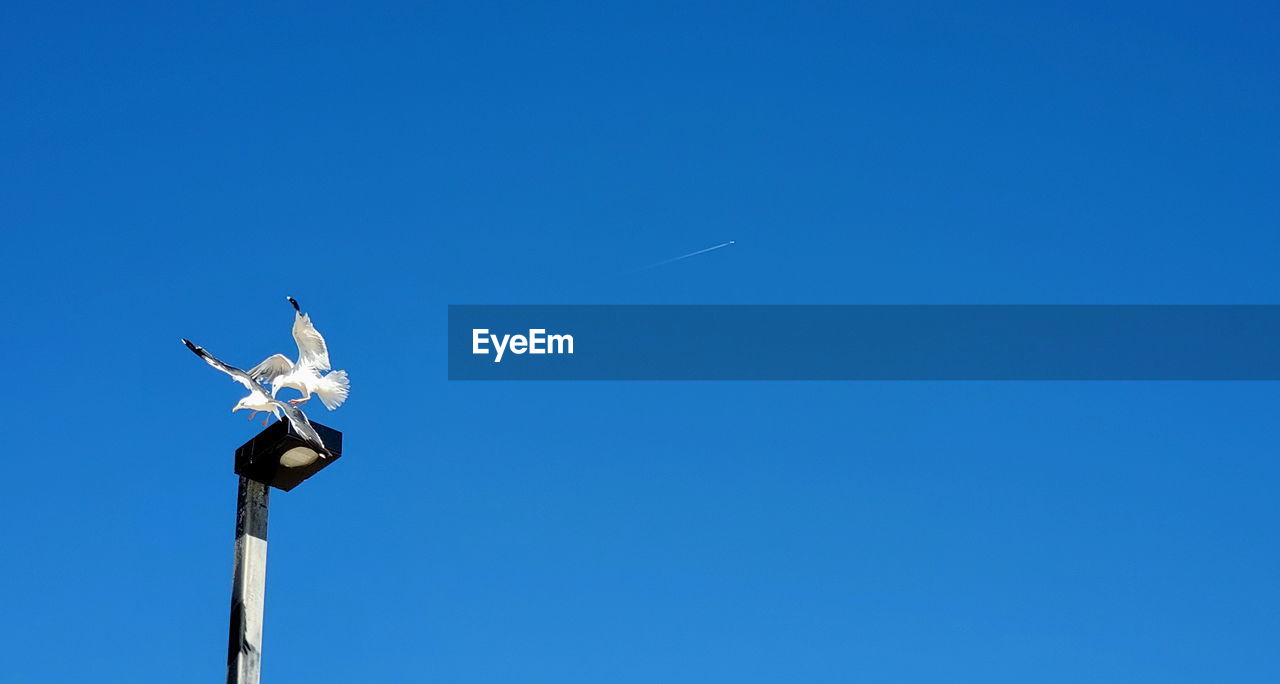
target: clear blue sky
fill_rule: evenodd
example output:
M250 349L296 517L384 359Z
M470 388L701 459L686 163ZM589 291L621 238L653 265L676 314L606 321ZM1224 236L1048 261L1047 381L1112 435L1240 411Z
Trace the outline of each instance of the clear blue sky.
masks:
M290 348L288 294L304 302L354 382L348 405L316 418L346 432L346 456L321 477L272 501L265 668L266 682L1280 682L1277 385L1265 383L447 383L445 306L466 303L1278 303L1280 60L1275 4L957 3L737 3L328 5L41 3L9 6L0 22L0 305L5 376L1 583L7 588L0 637L4 682L217 682L223 678L235 492L231 452L258 429L228 412L238 394L177 343L185 335L241 365ZM627 270L728 240L736 246L634 275Z

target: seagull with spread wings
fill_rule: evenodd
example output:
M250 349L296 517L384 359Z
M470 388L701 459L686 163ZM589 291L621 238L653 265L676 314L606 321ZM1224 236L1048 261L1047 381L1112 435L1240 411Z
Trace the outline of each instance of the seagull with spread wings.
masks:
M298 348L298 361L291 361L282 354L274 354L247 372L254 381L265 381L272 386L271 397L275 397L280 389L287 387L295 389L303 394L302 398L290 400L293 404L306 403L314 392L329 411L338 408L346 399L349 393L349 380L346 372L342 370L331 371L328 349L325 340L312 323L308 314L302 313L298 303L293 297L286 297L295 310L292 334Z
M193 352L214 368L226 374L249 390L250 394L239 400L232 410L233 413L242 409L251 411L249 420L253 419L257 412L266 412L288 420L295 433L323 458L327 458L330 453L324 445L320 436L300 409L291 404L277 400L268 395L264 386L255 380L244 370L228 365L214 357L204 349L183 338L183 343ZM262 421L264 428L269 420L269 416Z

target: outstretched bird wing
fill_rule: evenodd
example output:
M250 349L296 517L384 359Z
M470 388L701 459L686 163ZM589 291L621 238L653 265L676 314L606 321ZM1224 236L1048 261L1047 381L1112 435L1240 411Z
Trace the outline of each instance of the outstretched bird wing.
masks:
M278 378L289 373L293 368L293 363L288 358L281 354L274 354L256 366L250 369L247 373L256 381L266 381L274 386Z
M313 427L301 409L289 403L271 399L273 405L282 411L296 433L309 443L319 453L322 458L326 458L329 453L317 431Z
M243 370L226 364L214 357L203 348L196 345L186 339L182 339L183 343L194 353L203 359L211 366L227 374L250 391L261 390L262 386Z
M295 319L292 329L292 334L299 349L298 365L321 371L330 370L331 367L326 343L323 337L316 329L310 319L309 315L301 312L299 304L291 297L286 298L295 307Z

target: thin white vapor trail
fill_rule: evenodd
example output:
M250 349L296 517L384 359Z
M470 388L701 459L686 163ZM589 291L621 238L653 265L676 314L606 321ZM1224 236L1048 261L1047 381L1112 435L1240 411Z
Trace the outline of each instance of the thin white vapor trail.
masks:
M726 242L683 255L645 266L637 270L643 270L668 264L722 248L734 245L736 242L731 240Z

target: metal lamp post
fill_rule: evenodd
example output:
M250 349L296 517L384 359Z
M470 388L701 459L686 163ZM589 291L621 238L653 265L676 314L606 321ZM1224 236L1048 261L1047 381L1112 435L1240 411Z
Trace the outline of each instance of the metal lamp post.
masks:
M311 422L332 454L327 458L320 458L294 430L288 421L280 421L271 425L236 450L234 471L239 477L236 520L236 533L227 668L227 684L258 684L260 680L265 584L269 487L289 491L341 457L342 432Z

